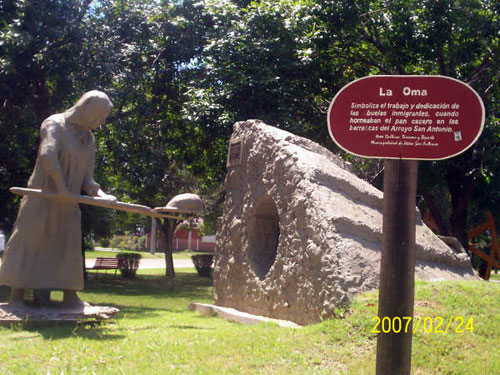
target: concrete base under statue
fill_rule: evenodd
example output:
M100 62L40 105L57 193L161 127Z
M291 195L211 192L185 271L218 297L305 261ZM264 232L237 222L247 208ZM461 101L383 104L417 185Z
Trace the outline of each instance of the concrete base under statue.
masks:
M105 306L92 306L87 304L81 307L64 307L61 303L53 302L48 305L40 307L27 304L23 305L15 305L8 303L0 303L0 325L8 325L18 323L42 324L71 323L80 323L101 321L110 319L120 311L117 308Z

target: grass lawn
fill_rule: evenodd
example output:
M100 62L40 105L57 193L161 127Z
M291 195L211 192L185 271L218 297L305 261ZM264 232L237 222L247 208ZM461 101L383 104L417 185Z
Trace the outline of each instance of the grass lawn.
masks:
M164 253L158 253L158 252L153 255L148 252L141 252L129 250L109 249L113 251L94 250L85 252L86 259L93 259L97 257L115 257L118 253L122 251L124 252L137 253L141 254L143 259L164 259ZM173 259L190 259L191 255L200 254L206 254L202 253L183 251L173 252Z
M490 279L495 280L500 280L500 273L498 273L498 274L493 271L492 271L490 275Z
M371 332L377 309L377 291L372 291L359 296L348 310L338 310L339 317L299 329L281 328L273 324L262 324L250 326L233 323L217 318L204 317L186 309L190 301L211 302L211 280L198 277L194 269L182 269L177 274L175 292L169 291L161 270L140 270L139 278L134 280L109 279L96 281L91 279L81 296L90 303L117 306L121 311L113 322L97 326L71 326L24 328L17 326L0 329L0 374L267 374L374 374L376 335ZM448 333L427 333L421 328L413 337L412 375L444 374L500 374L500 283L474 282L416 282L415 317L454 317L473 318L473 331L455 332L455 321ZM0 288L0 299L6 300L7 288Z

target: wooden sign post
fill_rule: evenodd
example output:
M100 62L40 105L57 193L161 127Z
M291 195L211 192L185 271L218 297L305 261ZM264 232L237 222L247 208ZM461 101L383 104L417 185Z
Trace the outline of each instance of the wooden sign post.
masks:
M407 328L405 317L413 317L414 295L416 199L418 165L417 161L387 159L385 163L384 178L384 206L382 252L380 274L378 314L379 318L388 317L391 328L388 333L381 332L378 337L377 344L377 353L376 374L410 374L411 360L412 328L411 321ZM398 328L396 322L401 322Z
M471 147L479 137L484 127L484 106L481 99L475 91L460 81L442 76L370 76L354 81L342 88L332 101L328 113L328 129L333 140L345 151L363 157L385 159L383 233L379 291L379 305L378 316L381 328L377 341L376 375L409 375L411 371L412 322L413 318L415 255L416 209L416 194L418 174L418 160L439 160L456 156Z

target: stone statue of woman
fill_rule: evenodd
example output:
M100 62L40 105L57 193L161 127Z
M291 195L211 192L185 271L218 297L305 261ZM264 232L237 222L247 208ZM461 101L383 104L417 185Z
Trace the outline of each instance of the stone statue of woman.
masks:
M11 304L19 305L23 303L24 289L64 290L64 305L72 307L80 307L84 305L75 292L83 289L83 261L81 249L81 214L78 204L62 199L55 200L32 196L25 196L22 201L12 235L8 241L0 271L0 285L8 285L11 289ZM82 189L89 195L116 201L114 196L105 194L93 178L95 155L95 144L92 132L103 124L112 107L112 103L106 94L94 90L84 94L75 105L63 113L52 115L43 121L40 132L40 143L35 168L28 182L28 187L59 194L62 198L69 194L80 194Z

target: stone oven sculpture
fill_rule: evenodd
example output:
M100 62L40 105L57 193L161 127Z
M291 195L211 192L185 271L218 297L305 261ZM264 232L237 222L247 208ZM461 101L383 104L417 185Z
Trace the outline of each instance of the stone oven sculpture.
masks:
M214 286L214 298L217 305L274 318L290 320L300 324L313 323L331 315L336 307L348 303L354 295L377 286L380 268L383 196L381 192L349 171L349 165L322 147L308 140L266 125L256 119L235 124L230 143L223 218L219 224L215 253ZM475 278L467 254L456 254L425 226L418 215L416 257L416 276L422 279L458 279Z

